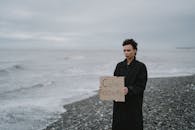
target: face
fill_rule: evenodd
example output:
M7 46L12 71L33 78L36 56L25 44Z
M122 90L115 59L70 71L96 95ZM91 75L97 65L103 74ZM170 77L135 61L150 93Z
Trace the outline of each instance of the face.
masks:
M127 45L123 46L123 48L124 54L127 59L130 59L134 57L136 53L136 49L134 49L132 45Z

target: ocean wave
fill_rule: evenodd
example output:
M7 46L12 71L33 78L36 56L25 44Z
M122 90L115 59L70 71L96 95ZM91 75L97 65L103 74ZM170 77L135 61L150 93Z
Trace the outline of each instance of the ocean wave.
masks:
M24 66L17 64L12 66L8 69L17 70L24 70Z
M85 59L85 56L79 55L75 55L77 56L66 56L65 55L64 60L81 60Z
M48 87L52 85L53 83L54 85L54 81L49 81L51 82L43 83L38 83L28 87L22 87L12 90L5 91L2 93L0 93L0 94L4 95L12 93L15 93L27 91L38 89L45 87Z
M25 69L24 66L17 64L10 66L9 67L0 69L0 75L3 76L8 75L11 73L9 72L15 71L24 70Z
M3 76L4 75L8 75L10 73L5 69L1 69L0 71L0 75Z

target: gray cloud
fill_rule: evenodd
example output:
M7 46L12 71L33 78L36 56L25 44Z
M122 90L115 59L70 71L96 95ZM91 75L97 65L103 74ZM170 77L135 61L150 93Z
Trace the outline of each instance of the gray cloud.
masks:
M110 48L110 45L115 48L117 48L125 38L135 38L141 45L146 46L173 44L177 46L183 45L184 43L192 47L195 41L194 37L195 31L194 27L195 19L195 10L194 8L195 2L192 0L185 1L181 0L174 0L170 1L166 0L151 0L147 1L139 0L124 0L120 1L116 0L109 0L105 1L101 0L97 1L85 0L75 2L70 0L58 0L54 1L50 0L42 0L40 1L26 0L7 1L3 0L0 5L0 38L1 44L8 44L14 46L14 44L24 42L27 46L31 43L40 45L44 42L49 44L64 45L64 47L74 47L91 48L95 47L104 48Z

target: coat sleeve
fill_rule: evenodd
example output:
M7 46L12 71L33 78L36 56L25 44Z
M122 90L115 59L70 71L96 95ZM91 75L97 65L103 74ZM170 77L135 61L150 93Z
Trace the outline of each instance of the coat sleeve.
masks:
M146 85L148 76L147 72L147 69L145 65L146 64L142 64L137 76L135 83L135 84L128 86L127 85L128 89L128 95L136 95L144 92Z
M113 75L115 76L119 76L120 75L119 68L119 64L117 64L114 71Z

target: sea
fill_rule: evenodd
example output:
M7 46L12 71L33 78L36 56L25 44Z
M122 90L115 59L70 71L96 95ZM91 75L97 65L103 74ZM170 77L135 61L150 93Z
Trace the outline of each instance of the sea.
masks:
M112 76L117 63L124 60L125 58L121 49L117 50L102 49L96 50L78 50L80 49L71 50L60 48L56 49L19 49L0 49L0 130L40 130L46 127L46 126L60 118L60 114L67 111L63 107L63 105L87 98L96 94L99 87L99 76ZM195 48L174 48L166 49L149 49L147 50L143 49L138 51L136 58L147 66L148 74L148 78L157 77L163 77L182 76L195 74Z

